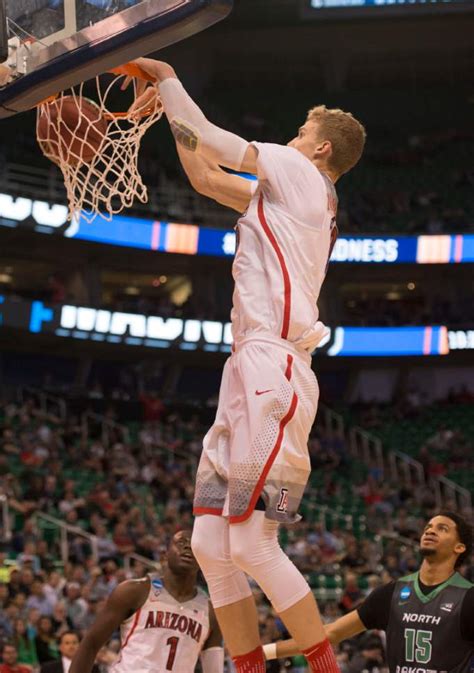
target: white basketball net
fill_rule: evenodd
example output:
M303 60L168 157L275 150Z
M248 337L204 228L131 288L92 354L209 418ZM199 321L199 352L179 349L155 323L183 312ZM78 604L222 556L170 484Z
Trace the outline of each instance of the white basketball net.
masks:
M37 138L44 155L59 166L63 174L69 205L69 219L81 217L90 223L97 215L110 220L112 215L132 206L136 199L146 204L148 198L147 190L138 171L138 155L142 138L148 129L162 116L163 110L160 100L156 97L153 107L141 114L124 113L114 114L107 106L113 92L118 93L125 76L118 75L104 88L98 76L95 81L97 118L92 120L83 112L82 103L84 97L90 105L90 92L84 93L84 83L73 89L63 92L53 101L39 104L37 114ZM74 129L66 125L62 117L66 98L69 107L74 103L77 107L77 124ZM94 145L87 141L88 131L94 136ZM107 122L98 124L98 118L104 118Z

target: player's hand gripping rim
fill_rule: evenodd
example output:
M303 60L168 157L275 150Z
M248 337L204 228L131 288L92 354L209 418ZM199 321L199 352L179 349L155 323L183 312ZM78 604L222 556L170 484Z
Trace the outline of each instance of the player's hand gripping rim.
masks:
M157 104L157 100L161 104L159 97L158 86L165 79L177 76L174 70L168 63L147 58L139 58L132 62L136 65L154 80L153 84L144 80L137 80L135 86L136 99L128 111L133 116L143 114L143 110L154 109ZM127 76L122 85L122 90L126 89L133 79Z

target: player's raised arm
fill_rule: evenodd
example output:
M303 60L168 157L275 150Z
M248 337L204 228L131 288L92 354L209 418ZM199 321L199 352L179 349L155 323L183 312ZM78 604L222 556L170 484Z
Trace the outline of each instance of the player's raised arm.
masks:
M224 657L223 638L214 611L209 601L209 609L210 631L209 635L204 645L203 650L200 655L201 665L203 673L223 673L224 667Z
M188 94L179 80L173 68L167 63L146 58L139 58L136 62L143 70L156 80L159 88L159 93L173 134L177 143L191 152L202 152L208 160L234 170L242 170L250 172L256 172L256 163L257 151L246 140L211 123ZM136 101L136 107L143 107L151 93L148 91Z
M325 625L325 632L331 644L336 645L342 641L350 638L366 630L366 628L359 616L357 609L329 624ZM301 653L293 639L288 640L282 641L263 646L264 652L267 660L273 659L277 659L294 656Z
M94 664L97 654L102 646L107 642L115 631L119 628L121 623L131 616L143 603L147 593L147 580L130 580L122 583L111 593L103 610L99 613L95 622L87 632L82 640L70 666L69 673L90 673Z

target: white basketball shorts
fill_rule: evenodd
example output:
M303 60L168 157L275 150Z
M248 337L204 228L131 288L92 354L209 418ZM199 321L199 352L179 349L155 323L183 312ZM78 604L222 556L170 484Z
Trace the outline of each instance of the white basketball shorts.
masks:
M252 339L246 341L231 355L224 367L215 422L204 438L203 449L197 473L194 503L194 515L211 514L229 516L229 523L240 523L248 519L256 507L264 509L268 518L281 522L291 523L299 519L297 512L310 472L310 463L307 444L310 431L316 415L319 393L317 381L312 369L310 354L300 352L283 340L268 341Z

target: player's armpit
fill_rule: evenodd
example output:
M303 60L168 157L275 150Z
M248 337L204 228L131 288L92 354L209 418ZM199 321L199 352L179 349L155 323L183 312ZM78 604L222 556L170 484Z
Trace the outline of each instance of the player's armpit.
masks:
M257 148L253 145L249 144L245 153L242 163L241 167L241 171L257 175L258 171L257 163L258 153Z
M177 144L177 149L181 164L193 188L199 193L241 213L246 210L257 185L256 181L252 182L237 175L226 173L216 164L200 153L196 153Z
M207 170L206 179L208 188L206 195L221 204L231 208L241 214L245 212L248 207L254 192L258 185L255 181L250 181L237 175L229 174L218 168L217 170Z
M81 642L78 650L72 661L69 673L90 673L99 649L107 642L111 636L128 617L141 607L145 600L149 590L148 580L132 580L121 583L111 594L103 610L99 613L95 622L85 635Z

